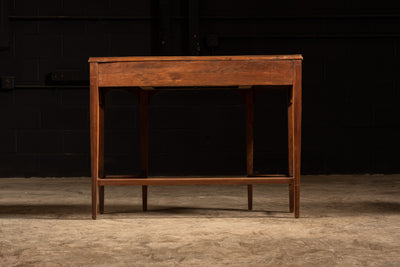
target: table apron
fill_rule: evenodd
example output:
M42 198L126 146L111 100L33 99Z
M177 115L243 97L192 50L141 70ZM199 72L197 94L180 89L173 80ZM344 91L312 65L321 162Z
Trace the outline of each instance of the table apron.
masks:
M285 60L272 60L268 61L256 60L250 61L215 61L211 62L205 61L161 61L125 62L98 63L99 87L127 87L134 86L161 87L194 86L198 87L205 86L234 86L257 85L289 85L293 84L293 62Z

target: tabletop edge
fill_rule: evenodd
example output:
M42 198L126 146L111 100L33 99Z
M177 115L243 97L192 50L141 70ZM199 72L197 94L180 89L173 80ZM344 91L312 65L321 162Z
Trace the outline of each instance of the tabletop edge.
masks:
M230 61L239 60L276 60L303 60L302 54L293 54L291 55L237 55L211 56L137 56L133 57L129 56L123 57L90 57L88 61L90 63L96 63L119 62L145 61L214 61L223 60Z

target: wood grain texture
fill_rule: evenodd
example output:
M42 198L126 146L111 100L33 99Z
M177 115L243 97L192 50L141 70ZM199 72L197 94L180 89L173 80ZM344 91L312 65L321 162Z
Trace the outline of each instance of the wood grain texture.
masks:
M284 85L288 85L292 84L292 61L265 61L261 60L225 61L203 61L154 61L132 62L115 62L103 64L99 63L99 87L106 87L132 86L147 87L169 87L192 86L235 86L258 85L272 85L277 84Z

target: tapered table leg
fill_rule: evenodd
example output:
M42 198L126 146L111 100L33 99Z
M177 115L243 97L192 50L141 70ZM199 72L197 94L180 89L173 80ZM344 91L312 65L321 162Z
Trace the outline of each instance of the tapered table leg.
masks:
M293 177L294 163L294 158L293 160L294 152L293 154L294 148L294 139L293 141L294 133L294 129L293 125L294 121L293 110L293 88L288 89L287 113L288 129L288 173L289 177ZM291 213L294 212L295 191L294 190L294 182L290 184L289 185L289 209Z
M99 99L98 76L98 63L91 63L90 66L90 121L91 143L91 165L92 187L92 218L96 220L97 214L97 202L98 188L99 166L99 104Z
M148 186L144 186L146 185L142 186L142 209L143 211L147 211L147 200Z
M247 175L250 176L254 175L254 92L253 88L251 88L246 91L245 99L246 111L246 153L247 171ZM252 211L253 201L253 185L249 184L248 187L248 209Z
M248 210L252 210L253 206L253 185L247 185L248 189L247 187L248 191Z
M104 168L104 155L105 143L104 139L105 135L104 136L105 126L105 92L104 90L100 90L99 95L99 178L103 178L105 177ZM105 190L104 186L99 186L99 211L102 215L104 212L104 190Z
M149 98L149 94L146 90L141 90L139 95L140 115L140 132L141 154L141 176L146 177L148 176L148 126L149 128L148 121L148 114ZM147 193L148 189L147 186L142 186L142 205L143 211L147 211Z
M295 191L294 209L295 217L297 218L299 217L300 203L300 186L301 164L301 123L302 109L301 105L302 101L302 90L301 86L302 80L301 71L301 61L296 61L294 67L295 67L294 72L293 95L293 111L294 121L293 125L294 129L294 135L293 139L294 145L294 154L293 158L294 162L294 193Z

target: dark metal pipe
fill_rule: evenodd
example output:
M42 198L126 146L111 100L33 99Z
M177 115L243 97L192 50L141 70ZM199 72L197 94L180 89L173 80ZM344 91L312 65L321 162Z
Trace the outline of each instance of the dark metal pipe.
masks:
M332 19L330 20L339 19L400 19L400 14L351 14L349 15L325 15L303 16L258 16L235 17L225 16L201 16L200 19L203 20L317 20Z
M359 34L355 33L345 34L336 34L322 33L320 34L317 33L313 34L276 34L254 35L219 35L218 37L221 39L357 39L380 38L400 38L400 33L385 33L381 34L377 33L371 34Z
M89 85L15 85L13 89L89 89Z
M41 20L78 20L97 21L95 20L104 21L121 21L132 20L130 21L141 20L143 21L152 20L156 18L145 16L147 17L131 16L8 16L9 19L14 21L19 20L34 20L32 21ZM179 20L184 19L184 17L177 16L173 17L170 17L175 20Z

